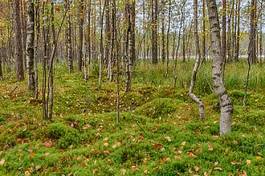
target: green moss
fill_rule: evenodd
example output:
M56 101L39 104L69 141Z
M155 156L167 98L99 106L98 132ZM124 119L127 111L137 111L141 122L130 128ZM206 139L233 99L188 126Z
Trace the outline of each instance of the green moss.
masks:
M152 118L162 118L167 117L171 114L176 111L176 107L179 102L181 101L168 98L157 98L137 108L135 112Z
M58 140L57 144L59 148L66 148L72 145L78 145L81 140L81 136L79 132L75 129L68 126L62 123L53 123L48 126L47 133L48 137L55 139L59 139Z
M115 120L117 116L116 107L116 83L107 81L104 74L101 89L97 88L98 68L95 68L87 82L82 79L81 73L75 73L69 74L65 65L56 64L55 85L54 123L42 120L42 106L38 103L31 104L26 81L17 83L13 72L8 79L0 82L0 125L1 129L0 138L0 175L24 175L29 171L31 175L66 175L70 173L74 175L182 175L228 175L239 175L244 170L250 175L258 175L265 172L265 149L264 144L265 102L264 89L265 71L263 67L253 65L248 94L248 104L243 108L242 101L244 96L245 64L239 63L227 64L225 78L226 87L234 103L232 133L224 137L219 137L219 113L218 98L212 91L211 68L209 63L205 63L200 70L196 84L195 90L205 103L206 111L206 118L202 121L194 118L194 114L198 114L196 106L187 95L193 62L177 63L177 70L191 70L176 72L176 88L173 84L173 65L170 61L169 68L169 74L165 77L165 67L160 64L154 65L147 63L140 63L135 66L132 89L129 93L124 92L124 84L121 84L120 101L120 123L116 125ZM13 97L6 94L18 85ZM247 160L251 160L251 164L247 164ZM198 165L199 171L195 170Z

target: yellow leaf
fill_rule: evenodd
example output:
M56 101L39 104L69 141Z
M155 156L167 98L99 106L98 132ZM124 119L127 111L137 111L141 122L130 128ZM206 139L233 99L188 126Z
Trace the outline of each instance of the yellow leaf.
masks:
M1 159L0 162L0 166L3 166L5 162L5 159Z
M246 164L249 165L251 164L251 160L246 160Z

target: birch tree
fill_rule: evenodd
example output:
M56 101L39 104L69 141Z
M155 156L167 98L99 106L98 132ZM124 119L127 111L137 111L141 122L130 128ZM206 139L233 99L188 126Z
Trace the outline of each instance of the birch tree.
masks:
M210 26L211 36L212 53L213 53L212 57L213 57L212 73L213 85L215 94L218 95L220 103L220 109L221 113L220 118L220 135L224 135L230 132L231 131L232 117L233 108L231 100L227 92L223 82L222 75L222 69L224 61L222 55L221 48L220 27L218 14L216 1L214 0L207 0L208 13Z
M26 50L26 56L28 72L28 89L32 91L36 90L35 89L35 82L34 61L34 55L35 57L34 50L34 39L35 35L34 31L34 0L28 0L27 5L28 3L27 20L27 31Z

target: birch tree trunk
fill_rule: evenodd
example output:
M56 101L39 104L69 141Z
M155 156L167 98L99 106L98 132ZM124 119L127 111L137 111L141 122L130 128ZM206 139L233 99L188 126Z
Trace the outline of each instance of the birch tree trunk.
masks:
M237 30L236 41L235 56L235 60L239 60L239 55L240 53L239 54L240 44L240 21L241 17L240 12L241 14L240 10L241 12L241 0L237 0Z
M34 69L35 79L34 83L35 81L35 86L34 95L35 99L38 99L39 93L38 91L39 87L38 82L39 84L38 75L38 63L37 56L38 58L38 53L40 34L40 18L41 14L40 16L41 11L40 8L40 4L39 0L36 0L35 3L35 18L34 20L36 30L35 35L36 33L35 41L34 60Z
M27 5L28 5L27 18L27 30L26 49L26 56L28 72L28 89L32 91L36 90L35 89L35 81L34 62L34 35L35 37L34 28L34 0L28 0Z
M215 93L218 95L220 103L221 116L220 117L220 135L224 135L230 132L231 131L232 117L233 108L231 100L227 93L226 89L225 89L222 77L222 69L224 61L221 52L220 28L218 14L216 2L215 0L207 0L208 12L209 19L210 25L211 37L211 41L213 56L212 77L213 81L213 85Z
M194 0L193 2L194 10L194 31L196 50L196 54L198 54L198 57L196 57L196 61L192 72L192 76L189 91L189 93L188 93L191 99L198 104L199 110L200 119L204 119L205 118L205 114L204 105L202 101L193 93L193 91L196 81L196 79L199 67L200 67L201 61L200 48L199 43L198 26L198 0Z
M203 17L202 22L203 20L202 28L203 32L202 36L203 34L202 45L202 54L203 62L206 58L206 3L205 1L207 0L202 0L203 4L202 11Z
M226 0L222 0L222 54L224 62L225 64L226 60L226 39L227 41L226 32L227 32L226 29L226 24L227 14L226 16L227 12L226 8L227 4L226 6Z

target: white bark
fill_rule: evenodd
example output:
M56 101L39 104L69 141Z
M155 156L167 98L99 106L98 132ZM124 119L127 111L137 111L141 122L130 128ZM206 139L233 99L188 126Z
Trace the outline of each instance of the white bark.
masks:
M222 77L222 70L224 60L223 59L221 52L220 28L217 9L216 1L214 0L207 0L207 2L209 18L211 33L212 46L213 58L212 75L214 91L219 97L221 114L220 119L220 135L228 134L231 130L232 116L233 108L231 100L227 93L226 89L225 89Z

